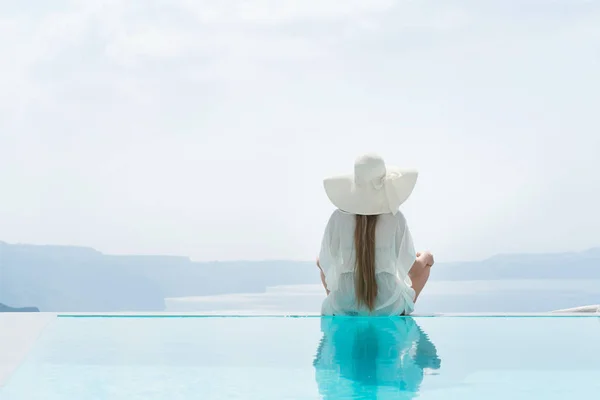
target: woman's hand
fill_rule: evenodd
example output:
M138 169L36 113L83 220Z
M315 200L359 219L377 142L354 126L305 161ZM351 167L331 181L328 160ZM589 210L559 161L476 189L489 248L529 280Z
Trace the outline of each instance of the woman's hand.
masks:
M431 267L434 263L434 258L431 252L427 251L423 251L425 252L417 252L417 258L421 260L424 265L427 266Z

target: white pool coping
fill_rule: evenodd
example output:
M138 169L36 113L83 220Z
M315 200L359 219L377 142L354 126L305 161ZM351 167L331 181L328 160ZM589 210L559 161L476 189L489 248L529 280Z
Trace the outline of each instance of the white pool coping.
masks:
M25 357L43 331L51 322L55 320L56 314L50 313L0 313L0 387L2 387L21 362Z
M58 318L139 317L241 317L279 318L283 317L300 318L320 317L320 313L303 313L299 314L273 313L258 314L245 311L240 311L205 313L207 312L128 312L102 313L0 313L0 388L6 383L11 375L25 358L37 340L45 329ZM519 317L585 317L600 318L600 308L596 305L556 311L545 313L456 313L434 314L416 314L410 315L416 318L439 317L502 317L506 318Z
M57 317L149 317L259 317L263 318L274 317L294 317L298 318L307 317L319 317L322 315L318 312L275 312L269 311L263 312L259 310L234 310L222 311L211 312L201 311L161 312L80 312L58 313ZM423 317L549 317L572 316L582 317L587 316L600 316L600 305L595 305L551 311L543 313L444 313L414 313L409 316L418 318Z
M593 313L600 314L600 305L586 305L588 306L584 306L566 309L556 310L552 312L554 313Z

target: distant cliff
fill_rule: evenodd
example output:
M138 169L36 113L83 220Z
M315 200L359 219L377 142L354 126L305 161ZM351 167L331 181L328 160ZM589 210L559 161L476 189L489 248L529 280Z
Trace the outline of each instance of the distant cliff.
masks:
M10 307L4 304L0 303L0 312L39 312L39 309L36 307L24 307L18 308Z
M50 246L15 245L0 242L0 302L16 307L35 306L42 311L100 312L117 311L159 311L165 308L165 298L247 292L263 292L268 286L305 284L319 284L320 280L314 262L278 261L194 262L185 257L155 256L117 256L105 255L91 248ZM578 253L502 255L478 262L436 264L431 280L560 279L600 279L600 248Z
M436 265L436 269L432 276L432 280L488 280L517 279L600 279L600 248L593 248L582 252L549 253L533 254L514 254L498 255L482 261L449 263Z
M155 256L117 256L105 255L91 248L52 246L14 245L0 242L0 301L15 306L35 305L42 311L100 312L105 311L155 311L164 309L164 298L242 292L259 292L271 285L299 283L319 283L314 263L306 262L274 261L256 262L218 262L196 263L185 257Z
M162 310L164 306L164 298L159 284L140 274L135 274L124 269L121 270L107 261L105 256L92 249L72 247L17 245L0 244L0 302L17 307L34 305L42 311L117 311L124 310L139 311Z

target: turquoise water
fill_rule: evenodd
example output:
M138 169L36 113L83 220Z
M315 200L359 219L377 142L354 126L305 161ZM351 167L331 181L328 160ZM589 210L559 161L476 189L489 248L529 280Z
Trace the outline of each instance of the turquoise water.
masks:
M315 318L259 317L129 318L59 318L47 328L28 357L0 392L0 400L45 399L118 399L262 399L457 399L596 399L600 390L600 319L596 317L515 317Z

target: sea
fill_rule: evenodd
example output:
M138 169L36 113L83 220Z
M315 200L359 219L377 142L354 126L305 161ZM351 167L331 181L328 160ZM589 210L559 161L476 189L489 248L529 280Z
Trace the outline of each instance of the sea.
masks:
M415 313L424 314L449 313L541 313L582 306L600 304L600 280L523 279L519 280L430 281L416 303ZM270 287L262 293L239 293L208 296L169 298L165 300L167 312L199 312L217 314L223 313L230 314L292 314L297 315L318 313L325 295L322 285L289 285Z

